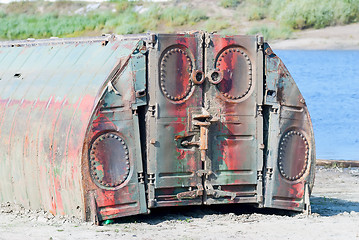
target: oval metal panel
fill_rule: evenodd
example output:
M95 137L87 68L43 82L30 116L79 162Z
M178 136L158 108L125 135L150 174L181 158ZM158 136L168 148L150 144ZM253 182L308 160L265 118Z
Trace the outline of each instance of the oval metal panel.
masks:
M217 86L217 88L220 92L226 99L233 100L238 100L246 96L249 92L251 88L252 84L252 64L250 59L248 55L242 48L238 47L230 47L220 53L215 64L217 69L223 74L223 78Z
M309 152L309 145L307 140L305 136L300 131L296 130L287 131L282 137L279 146L278 163L281 175L288 180L294 181L300 179L304 175L306 171L308 166Z
M185 47L180 45L176 45L168 48L163 54L160 61L160 86L163 94L169 99L173 101L181 101L187 98L192 92L193 84L191 77L193 69L193 65L192 60L188 52L189 50Z
M124 141L118 134L114 133L105 133L96 138L96 139L91 146L90 151L90 171L93 178L94 182L103 187L117 187L120 185L128 178L130 169L130 164L128 147Z

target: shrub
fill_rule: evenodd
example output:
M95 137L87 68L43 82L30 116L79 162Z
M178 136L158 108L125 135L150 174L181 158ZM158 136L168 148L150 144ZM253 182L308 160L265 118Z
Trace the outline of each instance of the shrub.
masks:
M254 27L247 32L247 34L253 35L260 34L264 37L265 40L280 39L287 39L292 35L292 31L289 27L279 26L256 26L258 27Z
M234 8L238 6L240 2L240 0L221 0L220 2L220 6L224 7L225 8Z

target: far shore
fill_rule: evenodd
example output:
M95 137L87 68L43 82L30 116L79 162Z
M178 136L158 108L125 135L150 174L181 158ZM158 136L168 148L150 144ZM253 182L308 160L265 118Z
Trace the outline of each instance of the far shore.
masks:
M343 26L336 26L313 30L306 30L294 33L292 39L282 40L277 40L269 41L269 43L273 49L294 50L294 49L303 50L359 50L359 23L352 24Z

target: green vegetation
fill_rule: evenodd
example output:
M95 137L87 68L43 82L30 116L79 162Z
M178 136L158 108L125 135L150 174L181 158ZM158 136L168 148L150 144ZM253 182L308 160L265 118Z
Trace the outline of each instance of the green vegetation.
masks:
M299 1L293 0L247 0L246 5L248 14L247 16L248 20L258 20L266 18L278 21L294 29L301 29L314 27L315 28L321 28L332 25L353 23L359 21L359 0L303 0Z
M103 33L131 34L136 33L143 33L149 31L172 32L180 30L206 30L210 32L214 31L231 34L238 33L238 29L249 29L248 34L261 33L267 39L289 38L293 31L309 28L320 28L333 25L354 23L359 21L359 0L229 0L211 1L207 3L190 0L162 3L152 3L139 0L135 1L123 0L110 0L91 10L86 9L91 4L84 2L72 2L59 0L54 2L40 1L33 1L14 2L9 4L0 4L0 39L48 38L52 36L63 37L70 37L96 35Z
M150 30L155 30L162 26L170 28L187 25L191 26L208 18L203 12L197 9L190 9L179 7L173 7L163 8L156 4L142 5L142 12L140 13L134 9L134 2L123 1L113 2L116 12L110 11L93 11L86 14L61 14L57 12L49 14L18 12L17 11L8 13L0 9L0 38L7 39L44 38L53 36L62 37L74 37L83 35L87 32L114 32L118 34L126 34L143 33ZM36 3L27 3L29 11L36 11L33 7Z
M231 25L228 22L221 19L215 18L207 20L205 26L205 30L209 32L220 31L228 28Z
M248 32L248 34L253 35L257 34L261 34L264 38L265 40L274 39L286 39L290 38L292 34L292 30L288 27L282 26L278 27L272 26L267 26L261 25L263 26L258 26L251 28Z
M267 39L286 38L290 37L292 31L300 29L313 28L321 28L333 25L354 23L359 21L359 0L303 0L299 1L295 0L247 0L244 9L246 9L247 15L247 20L252 21L267 19L276 22L279 27L271 27L265 26L252 28L248 33L261 32Z
M321 1L311 0L303 0L301 1L290 1L283 9L275 19L282 21L287 24L291 27L295 29L300 29L313 27L316 28L321 28L332 25L341 24L346 24L359 21L359 0L343 0L339 1L335 0L325 0Z
M220 2L220 6L224 7L225 8L233 8L237 7L240 3L240 0L221 0Z
M16 14L12 15L4 15L0 16L0 38L7 39L23 39L31 37L38 38L44 38L54 36L65 36L69 34L79 33L86 30L95 30L99 26L103 26L108 18L103 15L97 15L83 16L79 15L71 16L60 16L53 14L40 15L40 16L20 14Z

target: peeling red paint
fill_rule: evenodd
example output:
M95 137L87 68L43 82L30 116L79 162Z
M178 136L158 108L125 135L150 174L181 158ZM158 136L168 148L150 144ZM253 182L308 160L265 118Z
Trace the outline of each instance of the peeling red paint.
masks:
M289 209L299 211L304 210L307 184L312 185L315 160L314 138L309 115L303 98L285 66L266 44L261 44L258 36L223 36L201 32L196 33L146 35L125 39L114 36L85 39L36 41L30 46L23 42L18 43L21 51L8 51L15 63L7 63L6 78L0 81L0 172L0 195L1 199L48 210L54 214L73 214L93 221L144 213L150 208L166 206L248 202L262 206ZM39 53L43 57L34 64L26 60ZM290 154L283 154L279 145L290 142L285 148ZM103 147L102 152L95 150L100 140ZM51 51L36 46L36 44L52 47ZM24 76L21 80L13 78L14 73ZM276 93L271 99L267 91ZM0 47L10 47L5 43L0 43Z

